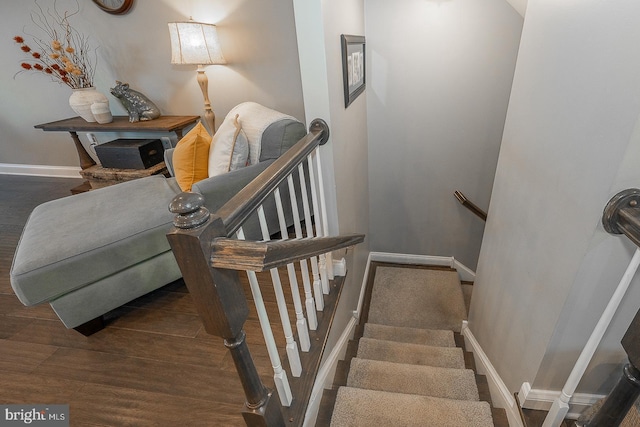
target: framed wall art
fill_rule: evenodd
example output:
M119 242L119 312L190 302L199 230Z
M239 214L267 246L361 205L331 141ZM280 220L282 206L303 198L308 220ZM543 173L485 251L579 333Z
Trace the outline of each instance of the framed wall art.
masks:
M345 104L345 108L349 106L365 89L366 78L365 73L365 37L361 36L345 35L341 35L342 54L343 76L343 80Z

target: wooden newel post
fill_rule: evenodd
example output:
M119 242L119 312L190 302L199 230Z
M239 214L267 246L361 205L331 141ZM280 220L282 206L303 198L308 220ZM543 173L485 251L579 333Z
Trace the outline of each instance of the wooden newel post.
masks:
M640 366L640 312L639 310L622 339L621 343L628 356L629 362L623 367L621 377L616 385L597 412L591 416L587 422L581 425L588 427L612 427L619 426L633 405L640 396L640 372L637 367Z
M196 193L182 193L175 197L169 206L170 211L175 214L174 227L167 235L169 242L200 317L207 333L223 338L226 346L230 351L244 390L246 398L243 414L246 424L250 427L266 427L285 426L282 414L273 393L262 384L246 343L243 327L248 315L248 308L246 299L236 270L210 268L212 243L215 238L226 238L227 234L221 218L212 216L204 206L204 197Z
M600 408L586 424L576 424L587 427L616 427L620 425L640 394L640 373L634 366L629 363L623 367L623 374L614 388L604 401Z

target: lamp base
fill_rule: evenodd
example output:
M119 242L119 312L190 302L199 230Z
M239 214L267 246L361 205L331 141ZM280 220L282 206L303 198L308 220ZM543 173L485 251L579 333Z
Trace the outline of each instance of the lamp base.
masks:
M197 80L202 92L204 99L204 108L205 112L203 121L205 126L213 137L215 133L215 115L211 107L211 104L208 95L208 78L205 72L203 65L198 65L197 74Z

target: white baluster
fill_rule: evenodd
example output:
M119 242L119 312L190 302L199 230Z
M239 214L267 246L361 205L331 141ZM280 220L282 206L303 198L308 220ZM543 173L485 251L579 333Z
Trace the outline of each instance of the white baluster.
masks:
M317 330L317 318L315 310L315 305L312 293L307 260L303 258L300 262L303 285L305 293L305 305L307 313L308 325L311 330ZM292 210L294 226L296 238L303 238L297 201L293 177L289 175L288 180L288 184L290 195Z
M314 236L311 216L306 187L306 183L304 171L302 164L298 166L303 203L303 210L304 212L307 237L312 237ZM323 295L317 259L315 256L310 258L313 277L313 286L316 308L319 311L323 311L324 305Z
M282 286L277 268L270 270L273 285L279 312L284 334L286 341L286 349L292 376L297 377L301 376L302 368L297 344L294 339ZM257 210L262 234L265 241L270 240L270 236L262 204Z
M287 407L291 405L293 398L286 372L282 368L278 350L275 341L268 317L264 302L255 272L251 271L247 271L250 287L256 308L256 310L263 334L271 363L274 371L274 382L280 399L281 405ZM243 230L241 227L236 234L241 241L245 239Z
M619 307L640 265L640 248L636 248L635 252L611 298L601 315L591 334L577 360L559 396L554 401L543 423L542 427L556 427L560 426L570 408L569 403L599 345Z
M324 185L324 181L322 173L322 166L320 154L320 147L318 146L315 151L315 155L317 164L318 176L318 188L320 199L320 211L322 218L323 229L325 238L329 236L329 229L325 194ZM335 278L334 273L332 253L329 252L325 254L327 267L327 271L329 279L332 280Z
M305 352L308 352L310 348L310 342L306 319L304 316L294 264L292 263L287 264L287 269L295 312L296 314L296 324L301 350ZM277 187L274 192L282 238L284 240L288 239L288 235L284 211L280 192Z
M307 158L309 170L309 176L311 188L313 209L314 213L314 223L316 231L316 236L323 236L322 220L320 214L318 198L313 163L311 154ZM330 290L327 270L326 257L324 253L319 256L319 268L321 277L322 289L324 294L328 294Z

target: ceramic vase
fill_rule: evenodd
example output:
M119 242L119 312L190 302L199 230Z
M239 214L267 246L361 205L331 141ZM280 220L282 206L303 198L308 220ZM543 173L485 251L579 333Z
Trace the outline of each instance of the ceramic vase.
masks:
M97 121L91 110L91 105L95 103L105 103L108 105L109 100L106 96L98 91L93 86L88 88L82 88L74 89L69 99L69 105L78 115L88 122L95 122Z
M113 121L112 113L110 112L109 105L108 101L106 102L94 102L91 106L91 111L96 121L100 124L104 124L109 123Z

